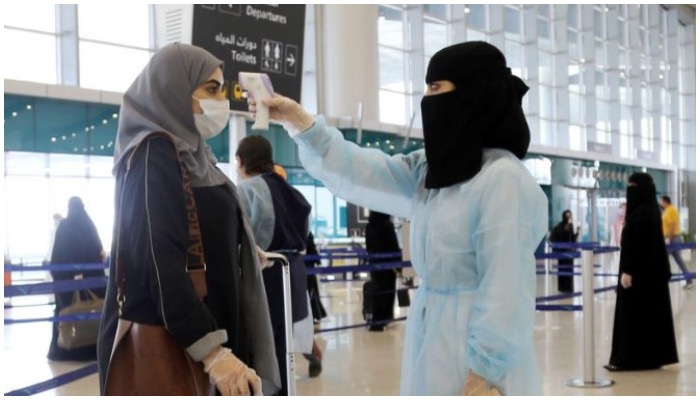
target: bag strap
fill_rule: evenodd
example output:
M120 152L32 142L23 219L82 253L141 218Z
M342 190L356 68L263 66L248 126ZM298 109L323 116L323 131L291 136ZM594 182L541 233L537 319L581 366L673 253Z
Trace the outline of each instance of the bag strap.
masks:
M206 264L204 256L202 237L195 200L190 181L190 174L180 159L173 141L169 135L158 131L147 136L135 146L126 162L126 173L122 182L117 219L117 240L115 260L116 267L117 301L120 318L123 306L126 300L125 292L126 278L124 269L120 260L121 240L121 221L123 209L125 186L130 171L133 158L140 145L149 138L157 135L165 137L173 143L173 147L181 169L183 180L183 189L186 201L188 228L188 242L186 250L186 262L185 269L191 280L200 301L207 295L206 274Z

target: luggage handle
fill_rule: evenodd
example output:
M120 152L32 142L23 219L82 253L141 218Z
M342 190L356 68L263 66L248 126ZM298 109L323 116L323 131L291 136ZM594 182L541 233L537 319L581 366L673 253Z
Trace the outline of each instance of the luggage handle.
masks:
M287 385L287 392L288 396L296 396L296 389L294 367L294 344L292 328L293 324L292 317L292 303L290 273L290 265L288 260L283 254L271 252L265 252L265 255L269 261L280 264L282 269L282 278L285 318L285 335L286 349Z

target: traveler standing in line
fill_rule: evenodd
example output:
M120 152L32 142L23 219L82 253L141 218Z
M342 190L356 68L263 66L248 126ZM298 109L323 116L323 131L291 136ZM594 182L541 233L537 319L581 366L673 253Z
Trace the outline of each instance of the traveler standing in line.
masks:
M366 248L371 264L380 263L388 263L401 261L401 256L389 258L372 258L373 254L396 253L401 253L395 228L390 215L375 211L370 211L369 220L365 230L365 240ZM372 318L369 329L371 331L383 331L387 323L374 322L394 319L393 311L396 294L396 273L392 268L370 272L371 279L374 283L375 294L372 304Z
M656 189L651 175L637 172L628 178L626 219L622 234L619 275L612 342L612 348L609 364L604 367L610 371L658 369L665 365L678 362L671 302L668 282L671 275L668 254L665 247L660 212L656 198Z
M262 378L278 386L280 382L260 264L246 216L242 214L235 186L215 164L216 159L205 140L219 134L227 125L230 113L222 62L202 48L183 44L169 44L158 51L127 90L123 98L116 141L114 173L116 177L115 205L116 215L107 295L101 324L98 357L101 394L103 392L119 318L138 323L162 326L203 369L222 395L262 394ZM207 295L200 299L187 270L193 250L198 259L204 256ZM118 255L123 269L126 294L123 305L117 304L116 260ZM197 215L203 250L190 242L192 215ZM189 175L190 189L183 186L184 172ZM162 387L163 395L173 388Z
M570 210L565 210L562 215L562 221L554 227L550 236L551 243L572 243L576 242L579 233L578 229L574 230L572 214ZM574 287L573 270L573 258L563 258L558 260L558 272L570 275L558 275L558 292L569 293L573 292ZM573 252L573 249L565 247L561 248L553 247L553 252Z
M51 256L51 264L83 264L101 263L105 261L105 253L95 225L87 213L80 197L71 197L68 202L68 213L66 218L59 221L55 234ZM55 361L83 361L96 359L96 345L92 345L73 349L65 349L58 346L58 322L54 322L52 339L48 355L49 359ZM82 271L51 271L51 275L54 282L73 280L77 278L105 277L104 269ZM62 309L71 305L74 297L74 290L55 293L55 307L54 316L58 316ZM105 287L91 289L91 291L101 298L105 298Z
M680 227L680 217L677 208L673 205L669 196L663 195L660 204L663 210L662 219L663 231L666 245L674 245L683 243ZM689 276L689 271L685 263L682 258L681 251L677 249L670 252L676 263L686 277L686 282L685 289L692 289L694 286L694 282Z
M533 337L534 331L536 284L535 250L547 232L547 197L520 160L526 155L531 135L520 102L528 88L520 78L513 76L501 51L489 43L474 41L446 47L431 57L426 77L427 91L421 103L425 150L390 156L376 149L363 148L344 139L342 133L326 124L322 116L314 118L293 100L279 95L261 102L269 107L271 118L280 121L298 145L302 164L312 176L322 181L332 193L354 204L411 220L411 260L421 281L409 313L406 330L401 383L401 395L485 395L497 391L509 395L539 395L542 390ZM256 100L249 97L249 111L256 113Z
M300 331L307 332L299 346L295 350L308 354L312 352L313 334L313 325L307 293L307 275L304 259L311 207L302 194L283 179L281 175L275 172L271 144L261 136L248 136L240 141L236 152L237 170L240 180L238 186L242 210L249 217L256 243L265 251L281 253L287 258L290 268L292 311L292 321L297 323L308 319L308 325L303 326L295 324L295 333L298 338ZM282 289L282 268L264 268L263 274L282 382L283 394L285 393L287 379L295 379L286 375L286 347L284 301Z

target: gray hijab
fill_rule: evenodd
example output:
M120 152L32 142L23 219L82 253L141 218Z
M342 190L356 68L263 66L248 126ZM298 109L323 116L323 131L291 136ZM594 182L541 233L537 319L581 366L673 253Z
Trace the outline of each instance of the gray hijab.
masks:
M116 172L121 161L129 155L131 149L152 132L165 132L172 137L180 156L191 176L191 184L195 187L225 185L240 206L236 188L226 175L215 166L215 157L196 129L192 109L192 92L209 78L216 68L224 66L222 62L202 48L183 44L170 44L159 50L125 93L121 110L114 159ZM240 250L244 317L253 353L253 367L261 377L280 385L280 378L271 326L266 294L252 233L246 216L241 212L241 220L245 232L241 236Z
M169 134L174 141L181 158L191 175L191 182L194 187L215 186L223 184L230 180L215 166L216 160L208 145L203 139L195 126L192 108L192 94L196 88L205 82L218 67L223 68L223 62L200 47L182 44L170 44L158 51L125 93L120 111L119 123L114 158L115 163L114 174L122 159L149 134L155 132L164 132Z

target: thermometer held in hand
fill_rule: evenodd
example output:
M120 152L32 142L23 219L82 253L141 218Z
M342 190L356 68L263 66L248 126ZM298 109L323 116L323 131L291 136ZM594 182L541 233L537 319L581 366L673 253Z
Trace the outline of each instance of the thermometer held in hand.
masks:
M256 101L256 115L255 122L251 128L255 130L267 130L269 125L269 108L261 103L262 100L272 98L274 94L274 91L270 80L267 74L263 73L239 72L239 82L242 88L248 91Z

